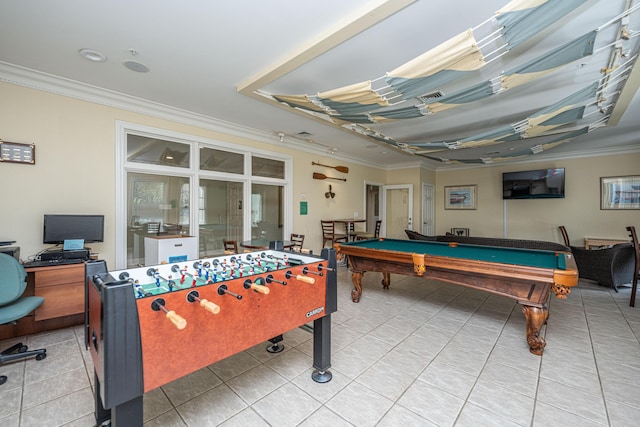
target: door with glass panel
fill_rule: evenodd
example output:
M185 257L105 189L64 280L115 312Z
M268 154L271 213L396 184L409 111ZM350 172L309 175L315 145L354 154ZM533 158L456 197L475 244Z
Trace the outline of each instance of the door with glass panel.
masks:
M180 234L188 234L190 229L189 178L138 173L127 173L128 200L127 209L127 266L143 265L145 260L144 239L149 236Z
M242 239L243 227L243 183L208 179L200 179L199 196L199 225L200 257L204 257L216 255L223 253L223 239L236 240L239 244Z
M283 224L284 218L283 186L277 185L257 184L253 184L251 191L251 212L252 230L251 235L252 239L259 239L269 241L284 240Z

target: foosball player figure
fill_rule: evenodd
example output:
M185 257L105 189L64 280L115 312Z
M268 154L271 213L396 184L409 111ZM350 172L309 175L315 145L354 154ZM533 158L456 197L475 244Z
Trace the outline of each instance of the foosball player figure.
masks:
M172 276L171 275L167 278L169 279L167 282L168 288L170 292L173 291L173 290L176 285L174 280L172 280Z
M182 270L182 272L180 282L182 284L184 284L185 278L187 271L187 267L185 266Z
M160 278L160 274L158 269L157 268L154 272L155 283L158 288L161 286Z
M202 277L202 271L203 267L202 262L199 261L196 263L197 267L197 273L198 277Z
M142 286L137 279L134 283L134 288L136 293L139 298L141 298L145 296L144 290Z

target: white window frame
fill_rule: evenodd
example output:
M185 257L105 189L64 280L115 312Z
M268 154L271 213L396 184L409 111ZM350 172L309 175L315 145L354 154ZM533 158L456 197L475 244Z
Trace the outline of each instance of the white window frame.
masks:
M209 139L153 127L116 120L115 169L116 190L115 199L116 214L115 257L116 269L126 268L127 256L127 173L131 172L183 177L189 178L190 190L190 234L199 238L200 208L199 178L240 182L244 183L244 199L246 205L251 199L251 187L253 183L279 185L284 187L283 235L287 236L291 233L293 218L293 190L292 185L293 157L289 155L221 141ZM127 137L129 133L183 143L190 145L190 164L188 168L127 162ZM237 174L199 170L200 161L199 154L201 146L244 154L244 174ZM251 159L253 155L285 162L284 179L251 176ZM247 208L243 213L243 235L245 240L251 239L251 209Z

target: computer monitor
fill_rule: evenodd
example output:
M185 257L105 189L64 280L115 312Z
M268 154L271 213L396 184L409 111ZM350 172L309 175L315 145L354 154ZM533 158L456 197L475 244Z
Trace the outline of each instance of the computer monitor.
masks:
M104 238L104 215L88 215L66 214L44 214L44 220L43 243L48 244L62 244L67 240L84 240L85 243L98 242L103 242Z

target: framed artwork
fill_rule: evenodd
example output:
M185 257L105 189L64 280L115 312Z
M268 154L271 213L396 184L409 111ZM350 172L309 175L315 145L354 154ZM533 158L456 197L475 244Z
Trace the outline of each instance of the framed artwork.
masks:
M623 176L619 177L600 177L601 210L614 209L640 209L640 176Z
M457 236L469 237L469 228L451 228L451 233Z
M477 209L477 185L466 185L462 186L444 186L445 194L445 209Z

